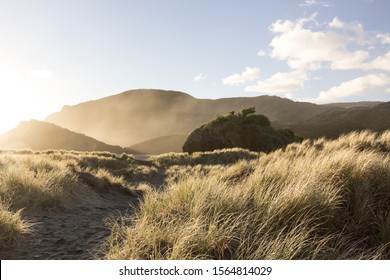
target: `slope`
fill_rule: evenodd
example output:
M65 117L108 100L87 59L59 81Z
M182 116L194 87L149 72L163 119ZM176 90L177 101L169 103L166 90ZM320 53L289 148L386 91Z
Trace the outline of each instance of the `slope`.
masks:
M374 131L381 132L390 128L390 102L386 102L372 107L353 107L336 111L330 111L322 113L300 124L289 125L288 127L304 137L311 138L325 137L330 138L337 138L340 134L344 134L353 131L359 131L368 129Z
M22 122L15 128L1 135L0 136L0 149L29 149L36 150L59 149L66 150L89 151L107 151L115 153L122 153L126 150L118 146L109 145L92 138L49 123L35 120L31 120Z
M182 152L181 148L186 140L188 136L187 134L176 134L172 135L168 135L150 139L133 145L127 148L134 153L139 154L160 154L172 152Z

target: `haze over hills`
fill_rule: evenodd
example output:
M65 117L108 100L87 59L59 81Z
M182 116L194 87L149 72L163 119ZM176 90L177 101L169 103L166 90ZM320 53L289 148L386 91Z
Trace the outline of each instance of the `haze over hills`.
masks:
M320 137L335 138L341 134L356 130L369 129L375 131L383 131L390 128L390 103L372 102L361 102L318 105L306 102L295 102L285 98L269 96L226 98L214 100L208 99L197 99L183 92L149 89L151 90L133 90L72 106L64 106L62 110L47 117L46 122L34 121L22 122L18 127L0 136L0 149L57 149L91 151L108 151L116 153L128 152L133 153L158 154L172 152L180 152L185 141L190 133L219 115L224 115L233 111L239 111L243 108L255 107L258 114L263 114L269 118L273 126L279 129L288 128L306 138L316 138Z
M126 150L118 146L109 145L92 138L79 133L76 133L69 130L50 123L34 120L21 122L17 127L5 133L0 135L0 149L27 149L38 150L57 149L66 150L89 151L107 151L115 153L124 153Z
M320 105L304 102L295 102L288 99L271 96L226 98L214 100L208 99L197 99L183 92L159 90L133 90L72 106L64 106L62 110L47 117L47 121L80 133L88 135L106 143L124 146L128 146L157 137L175 134L188 134L198 127L210 121L218 115L222 115L234 110L238 111L243 108L256 107L256 113L266 115L272 123L277 123L281 126L303 122L321 113L331 110L342 110L342 108L324 105Z
M284 98L273 96L243 97L216 99L197 99L183 92L148 89L141 89L127 91L119 94L71 106L64 106L62 110L47 117L46 121L95 138L106 143L128 147L136 145L135 149L147 153L176 151L180 150L186 138L173 136L178 134L187 135L197 128L213 119L218 115L223 115L231 111L238 111L244 108L255 107L257 113L267 116L276 128L288 128L307 138L326 137L333 138L343 133L355 130L369 129L379 131L390 128L390 123L382 120L387 118L389 114L387 107L380 102L360 102L319 105L306 102L297 102ZM155 146L162 145L160 149Z

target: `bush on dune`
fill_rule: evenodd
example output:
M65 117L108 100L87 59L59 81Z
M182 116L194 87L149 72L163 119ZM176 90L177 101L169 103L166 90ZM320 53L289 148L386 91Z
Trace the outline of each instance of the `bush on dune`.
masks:
M287 146L289 143L302 141L302 138L296 135L290 130L286 129L282 130L277 130L272 127L268 118L263 115L256 115L254 106L253 108L244 109L238 113L232 112L226 115L217 117L216 119L194 130L189 136L183 146L183 151L188 153L211 151L219 149L237 148L241 148L259 152L269 152Z

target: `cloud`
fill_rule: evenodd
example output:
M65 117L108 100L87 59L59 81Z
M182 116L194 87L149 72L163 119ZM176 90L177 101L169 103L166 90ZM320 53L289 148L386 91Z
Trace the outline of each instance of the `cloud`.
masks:
M194 77L193 80L196 82L200 81L205 79L206 76L202 73L200 73Z
M382 34L377 34L376 38L378 38L380 40L382 44L390 44L390 34L388 33L380 33Z
M273 94L280 93L288 93L299 90L304 88L304 81L307 80L307 76L305 72L300 71L296 70L291 72L283 72L277 73L273 75L269 78L263 81L257 81L259 82L255 85L246 86L245 91L248 92L253 92Z
M342 21L337 17L335 17L328 25L330 28L335 29L343 30L343 31L355 33L354 34L358 37L356 38L358 43L362 44L366 43L365 40L366 35L362 24L357 21L346 23ZM351 41L354 38L350 38Z
M289 99L292 100L293 100L294 96L292 93L286 93L284 96L284 97Z
M38 69L31 72L30 71L30 76L35 79L42 80L46 80L52 78L53 75L51 71L46 69Z
M240 74L234 74L223 79L222 81L224 85L239 85L243 84L247 82L253 81L259 78L260 76L260 70L257 68L255 68L247 67L245 71Z
M263 57L261 56L266 56L267 55L266 51L262 50L259 50L257 54L258 56Z
M360 95L371 92L376 90L380 90L389 85L390 85L390 79L388 75L382 74L370 74L349 81L343 82L339 85L332 88L326 91L321 91L318 97L309 101L317 103L329 103L333 102L342 101L343 98L347 97Z
M379 56L374 59L374 60L364 66L368 69L377 69L381 70L390 71L390 51L387 52L387 53L382 56Z
M288 20L283 21L279 20L272 24L269 29L275 35L270 44L272 49L270 57L280 60L286 60L289 66L293 69L319 70L324 63L328 63L333 70L361 69L365 63L369 56L368 52L364 50L348 51L347 46L349 40L348 36L332 30L318 31L314 31L304 26L307 22L315 22L316 13L308 18L301 18L293 22ZM352 28L336 18L329 24L335 29L343 27ZM356 32L360 32L360 29L355 26Z
M305 2L300 4L300 6L307 6L307 7L316 5L324 7L330 7L331 5L331 3L325 1L311 0L305 0Z

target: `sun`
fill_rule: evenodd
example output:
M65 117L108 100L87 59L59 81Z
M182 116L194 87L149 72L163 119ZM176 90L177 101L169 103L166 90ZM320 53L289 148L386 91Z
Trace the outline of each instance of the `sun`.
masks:
M39 118L41 115L41 108L36 105L37 101L32 90L27 82L20 78L15 71L8 71L0 70L0 133L3 133L17 126L21 121L33 118Z

